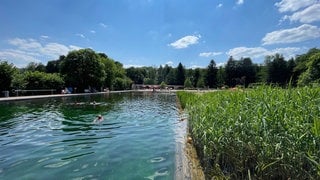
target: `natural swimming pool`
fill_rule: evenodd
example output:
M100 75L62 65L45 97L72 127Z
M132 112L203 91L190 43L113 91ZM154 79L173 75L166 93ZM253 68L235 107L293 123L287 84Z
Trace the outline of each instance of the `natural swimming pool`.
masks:
M145 93L117 93L111 94L55 98L0 103L0 179L124 179L174 179L175 171L175 130L179 117L175 94ZM100 113L103 117L103 121L94 123L94 120Z

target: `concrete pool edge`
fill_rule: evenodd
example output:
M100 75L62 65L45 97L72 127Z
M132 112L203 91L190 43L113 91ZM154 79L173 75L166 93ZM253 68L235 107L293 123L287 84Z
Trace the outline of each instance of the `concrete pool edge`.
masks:
M175 164L175 179L180 180L204 180L205 176L196 151L195 147L193 146L192 139L191 140L189 134L188 121L188 117L185 113L181 108L179 103L178 101L179 115L180 116L175 129L176 152L175 157L176 157Z

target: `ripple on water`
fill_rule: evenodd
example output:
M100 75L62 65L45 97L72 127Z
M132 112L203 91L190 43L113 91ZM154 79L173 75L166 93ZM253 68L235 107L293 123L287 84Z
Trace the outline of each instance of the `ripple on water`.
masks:
M163 157L157 157L153 158L149 161L152 163L156 163L161 162L167 160Z
M168 176L169 174L169 172L167 168L162 168L160 169L153 174L153 175L146 177L144 178L148 179L153 180L157 178L158 177Z
M71 160L69 161L64 161L52 164L45 165L44 167L49 168L58 168L66 165L72 162Z

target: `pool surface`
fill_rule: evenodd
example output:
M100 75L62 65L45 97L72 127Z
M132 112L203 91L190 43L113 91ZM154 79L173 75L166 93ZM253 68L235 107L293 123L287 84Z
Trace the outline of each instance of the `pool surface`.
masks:
M99 95L55 98L6 102L0 102L0 179L175 179L175 129L179 116L175 94L165 94L144 92L146 93L121 93ZM98 115L102 115L103 119L95 121Z

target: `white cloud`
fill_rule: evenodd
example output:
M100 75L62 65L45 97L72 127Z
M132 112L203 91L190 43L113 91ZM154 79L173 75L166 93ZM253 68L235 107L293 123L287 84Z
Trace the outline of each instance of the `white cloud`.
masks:
M263 45L277 44L284 43L291 43L300 42L308 40L315 39L320 37L320 29L316 26L305 24L295 28L287 29L280 30L271 32L266 34L264 38L262 39Z
M15 39L11 39L7 42L11 45L13 45L19 48L19 49L26 50L30 50L37 49L41 48L41 44L35 40L33 39L29 39L13 38Z
M40 60L32 54L30 54L20 50L16 50L8 49L6 50L0 51L0 58L1 60L5 60L9 62L9 63L13 63L16 67L24 67L31 62L40 62Z
M303 53L307 48L290 47L285 47L287 48L277 48L270 51L270 54L267 55L272 55L277 54L275 53L281 54L287 59L292 58L299 54Z
M80 33L78 33L74 35L78 36L82 38L85 38L85 35Z
M100 26L104 28L107 28L107 25L103 23L99 23Z
M244 0L237 0L236 4L240 5L244 3Z
M320 3L318 3L310 6L301 11L296 12L292 15L290 16L286 16L283 18L287 19L290 19L290 21L298 21L302 23L309 23L317 21L320 21Z
M145 66L143 65L129 64L124 64L123 67L126 68L134 67L135 68L140 68Z
M232 56L237 59L241 58L242 57L258 58L263 57L268 54L268 50L262 47L255 47L251 48L245 47L238 47L231 49L226 53L228 56Z
M8 49L0 50L0 59L3 59L8 61L12 63L18 67L23 67L27 65L28 63L33 62L39 62L46 63L43 61L48 60L56 59L61 55L65 55L70 51L74 50L81 49L80 47L72 45L67 46L62 44L56 43L46 43L42 44L38 41L34 39L27 39L16 38L8 40L8 44L14 47L10 48L12 49Z
M174 62L173 61L169 61L165 63L165 65L172 66L174 65Z
M224 5L221 3L217 5L216 8L220 8Z
M186 36L168 45L176 49L180 49L189 47L190 45L197 44L199 40L202 37L199 35L188 35L190 36Z
M95 34L96 32L97 31L91 30L90 33Z
M280 2L275 3L275 6L278 7L279 12L283 13L284 12L293 12L299 10L299 9L307 7L313 4L317 3L317 0L283 0Z
M212 57L217 56L222 54L222 52L203 52L198 55L201 57Z
M253 59L256 59L263 58L268 55L273 55L277 53L282 54L285 58L289 58L294 57L298 54L302 53L303 48L294 47L280 48L269 50L265 48L261 47L251 47L253 48L245 47L235 47L237 48L230 49L226 54L235 58L235 59L239 59L243 57L249 57Z
M49 39L49 36L43 35L39 36L43 39Z

